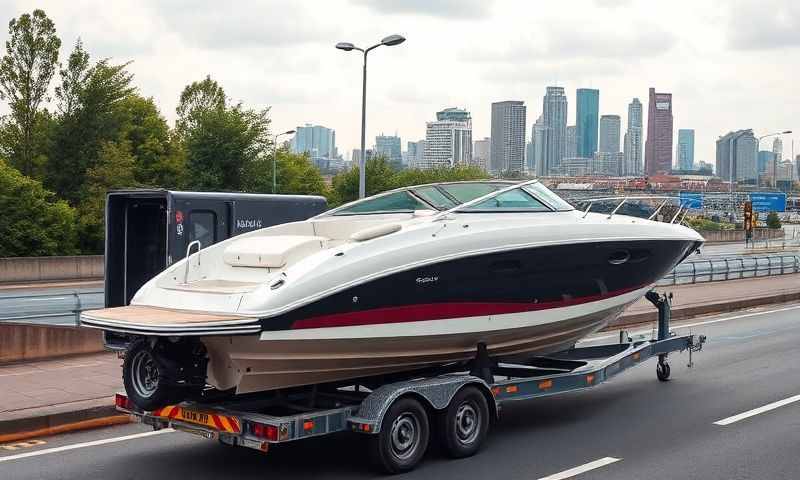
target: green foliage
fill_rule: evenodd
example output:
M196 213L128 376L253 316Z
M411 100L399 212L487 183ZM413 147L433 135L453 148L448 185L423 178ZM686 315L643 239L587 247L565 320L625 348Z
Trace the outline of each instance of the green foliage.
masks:
M701 217L687 217L684 222L691 228L698 231L710 231L731 230L735 228L735 225L728 223L720 223Z
M366 163L366 195L370 196L378 193L396 188L431 183L467 180L474 180L487 178L487 173L477 167L471 166L458 166L454 168L443 168L427 170L413 169L397 170L383 157L370 158ZM356 167L333 177L332 190L329 197L329 203L334 206L358 199L359 181L359 169Z
M44 189L40 182L24 176L0 158L0 233L0 257L29 256L70 255L77 253L76 213L64 200L56 200L54 194Z
M67 67L60 70L61 84L55 88L55 92L59 110L62 115L69 116L73 114L80 104L83 90L88 82L91 73L90 66L90 57L83 47L82 41L78 39L73 51L68 58Z
M778 229L783 228L779 217L776 212L770 212L767 216L766 220L766 224L768 228L773 229Z
M11 154L9 158L14 166L18 167L25 175L42 177L41 158L37 158L37 152L35 147L39 109L42 102L47 99L47 91L58 64L58 55L61 42L56 34L55 25L42 10L37 9L31 14L25 14L9 22L9 38L6 43L6 53L0 61L0 98L7 100L11 113L7 122L14 128L3 128L4 134L13 133L3 140Z
M246 109L240 105L219 109L199 110L194 116L194 126L186 131L183 140L186 151L187 185L194 190L241 190L245 188L244 173L250 162L257 162L266 158L271 142L269 135L269 109L258 111Z
M179 135L183 135L188 131L194 129L197 125L198 118L203 112L207 112L213 110L224 110L227 105L227 98L223 88L214 79L213 81L209 75L205 79L199 82L196 81L185 87L180 96L178 105L176 111L178 118L176 122L176 130Z
M319 170L314 165L306 154L292 153L284 148L276 152L277 173L276 178L276 189L274 193L312 195L324 195L328 192ZM273 177L273 158L271 154L267 157L249 163L245 169L244 182L244 190L253 193L273 193L272 183Z

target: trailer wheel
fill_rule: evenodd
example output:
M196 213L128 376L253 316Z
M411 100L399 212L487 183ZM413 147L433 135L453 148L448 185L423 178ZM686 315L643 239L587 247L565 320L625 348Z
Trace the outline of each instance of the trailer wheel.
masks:
M665 362L659 362L657 365L656 372L658 380L664 382L668 381L671 373L669 364Z
M475 386L467 386L459 391L452 399L447 409L439 415L439 431L438 431L440 442L447 455L453 458L462 458L471 456L478 452L487 437L490 424L488 403L484 395Z
M385 472L391 474L411 471L422 459L428 446L430 433L428 414L418 400L408 397L403 397L394 402L385 415L381 425L381 431L369 438L372 459L376 466Z
M128 397L139 407L147 411L152 411L168 405L174 396L174 389L169 386L164 378L164 369L147 340L140 340L133 343L126 352L123 364L123 382Z

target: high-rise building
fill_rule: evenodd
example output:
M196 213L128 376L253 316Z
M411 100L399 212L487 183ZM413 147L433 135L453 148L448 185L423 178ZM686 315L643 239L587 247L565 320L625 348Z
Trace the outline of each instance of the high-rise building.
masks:
M716 143L716 174L724 181L734 181L748 183L758 183L758 172L757 149L758 142L751 129L730 132L719 138Z
M395 169L402 168L401 140L399 136L388 136L381 134L375 138L375 151L376 155L385 157Z
M566 149L565 158L573 158L577 157L577 126L567 126L566 135Z
M669 174L672 168L673 128L672 101L672 93L656 93L655 88L650 88L649 95L647 136L645 144L645 175Z
M361 155L361 149L354 149L352 152L352 156L351 158L353 167L357 167L360 165ZM375 157L375 153L373 149L366 149L366 160L369 160Z
M472 161L472 133L471 118L468 111L450 108L437 113L437 121L427 122L425 145L422 164L418 168L427 169L445 167L452 167L458 165L469 165Z
M544 123L543 117L541 114L532 127L533 161L534 170L533 171L534 175L539 176L545 176L550 174L545 167L545 156L547 148L547 137L546 133L548 128Z
M621 151L620 146L620 140L621 120L619 115L604 115L600 117L599 126L599 151L603 153L616 153Z
M472 164L487 171L487 169L489 163L491 147L491 139L488 137L484 137L483 139L474 141L473 149Z
M313 162L318 168L327 169L331 160L336 158L338 155L335 142L335 131L320 125L315 125L307 124L304 126L297 126L295 135L292 139L290 146L293 153L307 153Z
M609 152L599 151L594 154L593 158L592 172L594 175L611 176L621 176L624 163L624 156L623 152Z
M448 121L471 122L471 114L467 110L453 107L450 108L446 108L436 113L437 121Z
M576 130L577 156L584 158L591 158L598 148L598 127L599 105L599 90L593 89L581 88L576 90Z
M772 151L775 155L775 161L779 162L783 161L783 142L780 137L776 137L773 141Z
M633 176L641 175L643 169L642 158L643 109L641 103L638 98L634 98L628 107L627 129L624 138L624 166L622 175Z
M676 155L677 169L685 171L689 171L694 169L694 147L695 133L693 129L678 129L678 140L676 146Z
M421 140L413 143L412 141L407 142L407 159L409 168L419 168L423 161L424 153L425 140Z
M547 128L546 133L545 163L544 168L545 174L558 169L562 158L565 158L566 150L566 141L567 111L568 105L566 96L563 87L556 87L552 86L546 88L546 94L543 101L543 121Z
M758 167L758 174L766 174L771 167L775 162L775 154L771 151L759 151L757 163Z
M491 145L489 170L496 173L507 172L524 172L524 154L526 135L526 108L523 101L504 101L492 103L491 132Z

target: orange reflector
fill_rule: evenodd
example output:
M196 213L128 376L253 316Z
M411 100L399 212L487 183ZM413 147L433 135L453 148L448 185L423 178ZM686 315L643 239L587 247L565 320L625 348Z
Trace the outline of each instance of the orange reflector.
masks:
M515 393L518 391L518 387L516 385L513 385L506 387L506 392L509 393Z
M539 389L544 390L551 388L553 385L553 384L552 380L545 380L547 381L543 381L538 384Z
M314 424L313 420L307 420L303 422L303 428L306 432L307 431L313 430L314 426Z
M595 375L588 375L587 374L586 379L587 384L592 384L595 377L593 376Z

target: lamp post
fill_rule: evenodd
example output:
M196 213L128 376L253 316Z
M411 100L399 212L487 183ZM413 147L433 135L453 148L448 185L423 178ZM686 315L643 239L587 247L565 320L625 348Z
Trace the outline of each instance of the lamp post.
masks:
M761 136L758 137L757 157L760 150L760 144L761 140L765 138L787 134L791 134L793 132L790 130L781 131ZM772 186L777 188L777 158L773 158L773 171Z
M278 146L277 142L279 137L286 135L290 135L295 133L295 130L289 130L275 135L274 138L273 164L273 184L272 193L275 194L276 192L276 182L277 160L277 156Z
M365 49L360 48L349 42L341 42L336 44L335 48L345 51L357 50L363 53L362 95L362 114L361 137L361 153L359 161L359 198L365 198L365 169L366 163L365 140L366 97L367 67L367 54L372 50L382 45L391 46L398 45L404 42L406 39L400 35L395 34L383 38L381 42Z

